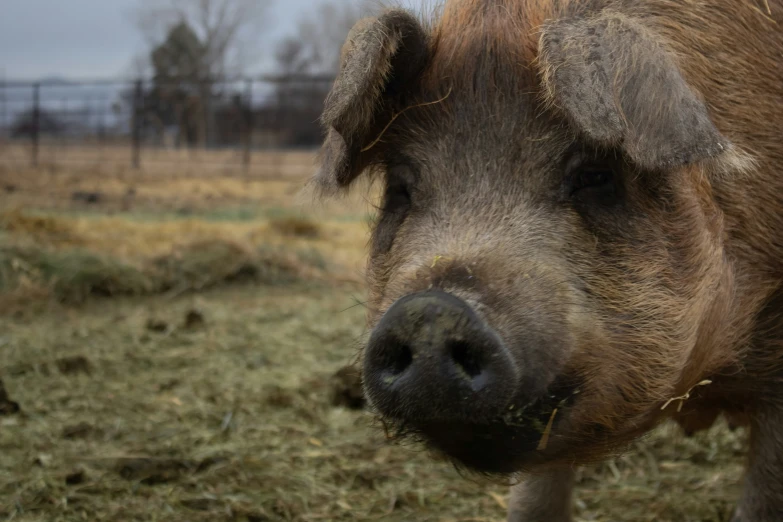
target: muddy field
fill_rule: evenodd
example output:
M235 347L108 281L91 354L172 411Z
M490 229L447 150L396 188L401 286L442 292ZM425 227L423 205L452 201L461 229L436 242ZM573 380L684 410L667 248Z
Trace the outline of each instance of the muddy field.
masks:
M0 393L0 518L10 520L324 521L337 520L440 521L502 521L507 498L506 485L467 475L415 448L390 442L363 407L355 379L341 369L353 361L364 334L361 271L374 192L366 187L348 200L315 207L299 191L313 161L308 154L274 159L286 172L277 176L113 171L99 166L26 168L0 165L0 375L6 394ZM576 511L577 521L725 522L739 491L746 434L728 431L722 424L689 440L667 425L619 459L579 471Z

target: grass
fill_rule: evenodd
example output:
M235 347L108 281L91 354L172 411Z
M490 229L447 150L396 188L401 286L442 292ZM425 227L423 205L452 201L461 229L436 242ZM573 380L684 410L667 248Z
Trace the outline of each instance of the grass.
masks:
M215 204L210 191L198 189L208 182L201 178L168 179L141 177L147 184L137 191L133 204L117 212L112 192L122 176L94 178L89 172L80 177L70 172L45 180L51 174L26 172L25 177L0 168L0 183L16 186L0 216L0 303L16 303L47 295L64 302L79 303L94 295L113 296L195 291L238 280L282 284L300 278L314 279L328 277L343 281L359 281L365 243L355 240L367 233L362 202L337 207L339 212L326 207L305 212L300 191L304 181L300 178L283 183L256 180L255 185L264 186L263 195L248 186L248 180L216 178L214 185L234 194L259 197L254 204L233 200L227 205ZM89 205L68 196L88 188L106 196ZM188 214L170 210L187 199ZM196 182L189 196L184 187Z
M51 288L52 296L61 301L74 303L82 302L91 295L113 296L128 295L139 295L150 292L153 288L152 280L141 270L120 260L108 258L83 249L75 249L67 251L52 251L34 247L25 248L15 247L0 247L0 291L15 292L26 286Z
M281 234L293 237L300 237L314 239L320 237L320 228L317 223L309 219L298 217L288 217L286 218L281 218L270 221L270 226Z
M364 412L333 405L332 375L352 360L363 331L363 310L351 307L350 292L330 285L298 283L264 290L238 286L172 299L163 296L89 303L77 312L59 307L42 316L0 320L4 357L3 376L10 397L19 403L23 413L0 418L0 515L25 520L279 520L501 521L507 499L505 486L462 475L417 449L390 444ZM608 464L580 471L577 494L577 521L608 520L724 522L737 495L744 434L721 427L687 440L667 427L639 444L634 452ZM61 373L55 361L82 357L90 361L91 372ZM204 317L202 327L187 328L186 316L196 308ZM150 318L164 327L150 329Z
M298 195L303 176L269 180L219 176L69 169L30 171L0 167L0 187L14 183L15 191L0 196L0 381L8 396L0 395L0 519L30 521L156 520L163 521L372 521L501 522L508 499L505 485L462 474L416 447L401 447L387 440L361 405L355 374L346 371L365 335L361 282L369 208L364 195L315 208ZM577 471L576 521L727 522L739 490L746 434L719 426L688 439L669 425L657 430L620 459ZM99 191L103 196L94 204L70 198L77 191ZM121 202L129 186L136 187L133 202Z
M326 266L322 257L309 251L296 251L291 253L272 248L251 251L234 243L223 241L205 241L190 244L153 259L140 266L131 265L120 259L104 256L82 249L56 251L33 247L0 247L0 294L12 295L18 298L27 289L32 291L33 296L46 295L64 303L79 304L91 297L135 296L169 292L178 293L200 291L223 283L252 282L270 284L287 284L309 274L314 279Z

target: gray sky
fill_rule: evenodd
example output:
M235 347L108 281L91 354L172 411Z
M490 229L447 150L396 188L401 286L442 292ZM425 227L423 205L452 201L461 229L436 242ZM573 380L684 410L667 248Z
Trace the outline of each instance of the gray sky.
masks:
M142 0L0 0L0 78L19 80L55 76L69 78L107 78L130 75L133 57L139 55L146 48L143 38L129 17ZM270 13L272 20L265 36L266 43L273 43L295 30L297 20L318 0L257 0L274 3ZM270 53L259 59L256 70L268 70L271 65L272 46L268 46ZM420 0L403 0L408 4L419 4Z

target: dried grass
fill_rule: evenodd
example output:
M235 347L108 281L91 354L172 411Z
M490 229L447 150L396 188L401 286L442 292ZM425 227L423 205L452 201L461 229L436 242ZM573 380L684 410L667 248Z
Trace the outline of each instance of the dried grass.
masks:
M73 245L78 243L79 241L69 226L61 220L46 216L32 215L25 213L18 209L14 209L0 214L0 230L4 230L11 233L24 235L34 241L48 243Z
M22 413L0 418L0 516L26 520L135 520L404 521L504 520L505 486L462 474L417 448L396 446L371 426L368 414L336 405L332 374L352 359L363 330L363 310L349 307L350 294L331 287L300 282L263 290L239 285L173 299L163 296L89 303L77 313L57 309L23 320L0 317L0 338L4 355L0 370L9 398L19 404ZM723 425L687 440L670 427L659 430L622 458L577 472L575 522L621 520L645 522L727 522L740 485L745 439L743 431L732 433ZM90 373L61 373L55 360L88 358ZM185 318L195 305L204 315L203 327L185 328ZM150 317L170 326L159 332L146 329Z
M96 295L105 296L138 295L151 292L153 286L152 281L138 268L118 260L112 259L79 249L64 251L55 251L33 246L0 246L0 292L16 293L21 296L21 291L26 288L32 289L36 292L43 288L49 289L53 297L62 302L78 303L84 301L87 297Z
M292 216L288 217L270 220L270 227L280 233L287 236L314 239L319 237L321 233L320 226L310 219L299 216Z
M364 220L336 216L340 221L319 221L295 211L290 202L295 194L289 194L272 207L259 206L246 213L234 207L215 207L184 217L144 210L131 214L114 215L104 207L112 202L107 198L104 206L87 213L78 207L63 211L54 204L34 210L13 209L0 214L0 301L8 304L8 311L19 305L48 295L62 302L79 303L92 296L144 295L160 292L178 293L203 290L224 283L247 281L268 284L282 284L298 279L323 279L328 276L340 281L358 281L365 245L355 239L367 232Z
M236 179L94 171L18 172L0 169L0 181L19 188L3 196L3 208L25 207L0 219L0 311L18 307L19 314L0 314L0 374L9 404L18 404L22 411L0 415L0 518L17 520L302 521L502 521L508 493L503 485L464 475L417 448L397 447L371 426L368 414L352 409L361 405L360 387L350 373L336 371L353 360L364 332L364 313L353 285L334 285L334 280L358 280L366 246L365 202L362 196L305 216L319 228L317 237L287 232L276 223L302 214L293 203L300 180L248 182ZM686 440L669 426L657 431L622 458L577 472L575 522L622 520L645 522L727 522L739 490L746 439L744 431L731 432L723 422L711 431ZM76 190L99 191L106 196L89 208L69 196ZM137 187L135 199L124 211L118 202L129 185ZM93 300L95 293L115 297Z
M136 265L108 256L104 256L80 249L50 250L34 246L0 246L0 295L10 295L16 303L22 303L27 289L26 301L37 297L52 297L61 302L71 304L82 303L91 297L139 296L165 292L177 294L202 290L226 283L249 282L268 284L287 284L302 278L316 279L323 268L322 260L300 252L291 253L271 248L252 251L231 241L200 241L177 248L166 254Z

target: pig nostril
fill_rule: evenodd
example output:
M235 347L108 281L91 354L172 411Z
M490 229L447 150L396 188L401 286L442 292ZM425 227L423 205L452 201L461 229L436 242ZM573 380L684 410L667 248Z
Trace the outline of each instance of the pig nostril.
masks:
M394 341L390 343L389 349L390 347L389 353L393 354L389 369L393 375L398 375L404 372L411 364L413 360L412 352L410 346L404 343L398 341Z
M480 359L473 348L467 343L463 341L454 341L448 344L448 351L452 359L470 378L474 378L478 376L482 373L482 367Z

